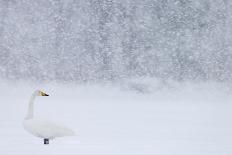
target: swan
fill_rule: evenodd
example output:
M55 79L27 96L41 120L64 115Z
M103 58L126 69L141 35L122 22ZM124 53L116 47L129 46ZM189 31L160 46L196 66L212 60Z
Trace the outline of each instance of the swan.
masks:
M36 90L32 95L30 99L28 110L27 114L23 122L23 125L24 129L33 135L40 138L43 138L44 142L44 144L49 144L49 140L51 139L51 140L58 137L69 136L75 135L73 134L75 133L71 130L63 126L58 125L52 122L45 120L39 120L35 118L34 117L34 101L37 96L49 96L49 95L40 90Z

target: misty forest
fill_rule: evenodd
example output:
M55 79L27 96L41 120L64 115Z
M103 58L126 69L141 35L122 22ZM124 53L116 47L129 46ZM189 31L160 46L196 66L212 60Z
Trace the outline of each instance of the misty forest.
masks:
M232 29L231 25L232 21L232 3L228 0L218 0L214 1L206 0L98 0L40 0L36 1L26 0L0 0L0 78L13 80L18 79L49 81L70 81L85 82L92 81L96 82L101 81L112 81L138 77L153 77L164 80L172 79L178 81L222 81L227 82L231 81L232 73L232 34L231 36Z

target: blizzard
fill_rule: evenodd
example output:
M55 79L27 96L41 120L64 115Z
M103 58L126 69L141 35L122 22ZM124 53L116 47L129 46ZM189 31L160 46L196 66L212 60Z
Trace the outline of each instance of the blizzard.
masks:
M0 0L0 155L125 155L232 155L232 150L232 94L232 1L224 0L80 0ZM32 109L22 127L27 113L29 100L33 92L37 92L34 108L35 116L39 120L47 120L44 122L31 120ZM58 135L51 128L58 130L58 125L64 126L75 132L75 136L51 139ZM52 126L47 119L58 124ZM50 95L42 98L42 92ZM49 135L44 135L45 131L49 131ZM33 131L34 136L26 131ZM45 139L34 137L38 135Z

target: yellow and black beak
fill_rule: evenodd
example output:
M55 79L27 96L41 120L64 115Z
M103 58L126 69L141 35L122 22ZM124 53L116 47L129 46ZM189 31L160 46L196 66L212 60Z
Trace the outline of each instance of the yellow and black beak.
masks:
M40 96L49 96L49 95L41 91L40 92Z

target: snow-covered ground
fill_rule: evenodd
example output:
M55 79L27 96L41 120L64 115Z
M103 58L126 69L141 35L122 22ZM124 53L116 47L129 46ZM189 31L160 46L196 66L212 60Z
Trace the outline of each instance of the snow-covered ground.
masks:
M125 87L115 87L107 85L68 85L46 84L41 85L17 84L10 84L0 83L0 90L1 95L0 104L0 155L13 155L17 154L28 155L39 155L43 154L58 155L117 155L121 154L130 155L155 155L232 155L232 90L212 84L198 85L193 85L188 84L174 88L161 88L153 92L145 93L139 93L136 91L131 91ZM52 120L60 124L64 124L76 132L78 136L55 139L51 141L49 145L43 145L42 139L34 137L26 132L22 126L22 122L26 114L29 98L32 92L36 88L41 89L51 95L48 97L37 97L35 104L35 116L40 118Z

